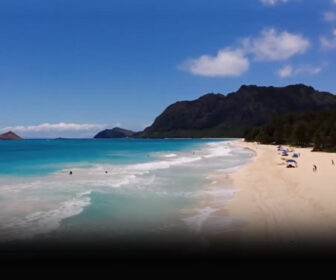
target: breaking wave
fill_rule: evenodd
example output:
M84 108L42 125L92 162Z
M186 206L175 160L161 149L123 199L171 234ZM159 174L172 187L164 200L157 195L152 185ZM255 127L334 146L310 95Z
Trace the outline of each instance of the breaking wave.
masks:
M206 180L206 174L217 169L232 169L246 162L247 152L242 152L240 148L233 147L226 141L224 142L212 142L193 149L174 153L168 152L154 155L149 158L153 161L124 165L108 164L96 164L82 163L72 167L65 168L46 176L41 176L24 180L12 178L7 181L1 180L0 185L0 207L5 210L0 213L0 240L5 241L12 239L18 239L31 238L38 234L47 233L59 228L62 220L82 213L83 209L91 205L91 196L93 192L126 194L135 197L142 195L161 196L174 198L178 197L186 199L198 199L203 195L209 195L209 190L202 190L202 180ZM217 209L217 204L207 207L201 208L193 215L183 218L185 223L197 231L201 231L204 224ZM232 191L223 191L213 190L214 194L222 201L226 201L232 197ZM72 175L68 174L71 169ZM154 214L156 209L152 209Z

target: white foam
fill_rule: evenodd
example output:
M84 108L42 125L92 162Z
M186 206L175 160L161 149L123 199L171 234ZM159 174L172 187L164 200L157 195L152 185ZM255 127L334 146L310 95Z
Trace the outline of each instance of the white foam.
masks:
M201 233L205 229L212 232L224 232L232 230L237 224L237 220L229 216L227 216L222 213L216 213L218 210L223 208L234 196L237 190L230 188L226 186L221 187L217 185L216 187L198 192L198 196L210 196L211 199L208 198L209 204L205 207L200 208L195 210L195 214L189 217L183 219L187 226L196 232Z
M202 157L198 156L196 157L180 157L176 159L172 160L162 161L156 161L145 163L132 165L127 167L130 170L136 170L148 172L149 171L161 169L166 169L171 167L172 166L181 165L198 161L202 159Z
M220 157L229 155L232 150L232 149L228 144L228 142L224 142L220 141L222 142L217 142L209 143L207 144L208 148L206 149L208 154L203 157L207 158Z
M226 142L217 142L204 145L197 155L188 153L181 153L180 155L173 153L166 154L162 156L164 159L141 163L122 166L119 165L96 164L88 168L72 168L73 173L72 177L78 184L81 177L84 182L90 182L91 185L96 186L103 186L103 185L116 188L136 183L140 177L156 170L168 169L174 166L180 166L185 165L213 157L227 156L230 153L231 149ZM70 170L63 170L57 173L63 178Z
M216 211L218 210L211 207L206 207L197 210L197 214L190 217L186 218L183 219L190 228L191 228L197 232L201 232L204 222L208 219L210 215Z
M92 192L92 190L87 190L89 191L85 191L78 194L77 197L81 197L90 195Z
M164 156L162 157L169 158L176 157L177 155L178 154L171 153L169 154L162 155Z
M60 207L49 211L43 212L35 212L26 216L25 218L19 219L14 219L9 223L0 226L0 240L3 241L14 239L24 239L33 237L37 234L46 233L58 228L62 220L69 217L80 214L84 208L90 204L90 197L86 196L90 193L88 191L87 194L82 193L78 195L78 197L65 202L61 203Z

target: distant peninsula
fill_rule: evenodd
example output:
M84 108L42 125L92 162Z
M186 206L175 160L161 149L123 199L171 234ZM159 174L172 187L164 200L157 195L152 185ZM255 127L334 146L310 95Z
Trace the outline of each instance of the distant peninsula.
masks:
M0 135L0 140L21 140L24 138L22 138L13 132L11 131L4 133Z
M132 137L136 134L133 131L125 129L118 127L116 127L112 129L106 129L100 132L93 137L97 139L102 138L123 138Z

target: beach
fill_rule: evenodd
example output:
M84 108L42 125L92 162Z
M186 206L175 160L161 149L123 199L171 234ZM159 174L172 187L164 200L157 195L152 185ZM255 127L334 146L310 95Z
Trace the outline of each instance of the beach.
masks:
M30 153L31 145L44 147L27 166L25 161L16 160L16 165L7 165L4 158L0 180L0 203L2 207L0 229L0 240L25 239L44 234L50 238L67 238L71 236L87 236L93 233L111 237L122 234L150 232L172 234L183 232L210 241L237 241L240 245L252 241L284 243L309 241L313 238L317 240L334 241L336 230L336 166L331 164L333 159L336 163L336 155L331 153L311 152L310 148L296 148L298 168L287 168L280 151L273 145L262 145L229 139L205 140L116 140L112 141L68 140L11 142L3 145L14 145L16 149L8 149L8 157L25 158L22 154ZM70 163L67 155L70 147L74 154ZM47 156L53 160L46 163L43 159ZM313 165L317 165L317 171L313 173ZM70 165L73 174L69 176ZM287 159L293 158L290 152Z
M256 155L254 160L229 176L223 174L223 180L229 178L236 190L234 198L223 207L223 212L235 219L240 220L242 225L239 231L235 232L235 239L241 242L257 241L262 242L274 242L278 244L294 243L298 244L308 242L331 242L336 240L336 166L332 164L332 160L336 161L336 153L311 152L312 148L294 148L295 152L301 155L296 160L299 168L286 168L286 164L276 146L237 141L232 144L255 151ZM314 163L317 168L316 172L312 172ZM290 152L288 158L292 158Z

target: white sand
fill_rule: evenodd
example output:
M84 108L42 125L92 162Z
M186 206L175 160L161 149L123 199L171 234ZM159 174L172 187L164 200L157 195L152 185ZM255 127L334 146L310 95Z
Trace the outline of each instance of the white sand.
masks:
M286 168L286 165L278 165L283 162L276 146L268 145L259 145L255 143L235 142L234 145L238 145L252 149L256 152L255 162L247 165L237 172L231 174L230 177L238 191L232 201L227 204L223 210L233 217L240 219L246 223L238 238L242 240L250 240L250 238L257 238L264 241L279 242L297 242L314 239L321 241L336 240L336 165L331 164L332 159L336 162L336 154L330 153L313 152L308 148L298 148L294 150L302 155L297 160L299 168ZM317 165L317 172L313 173L313 164Z

